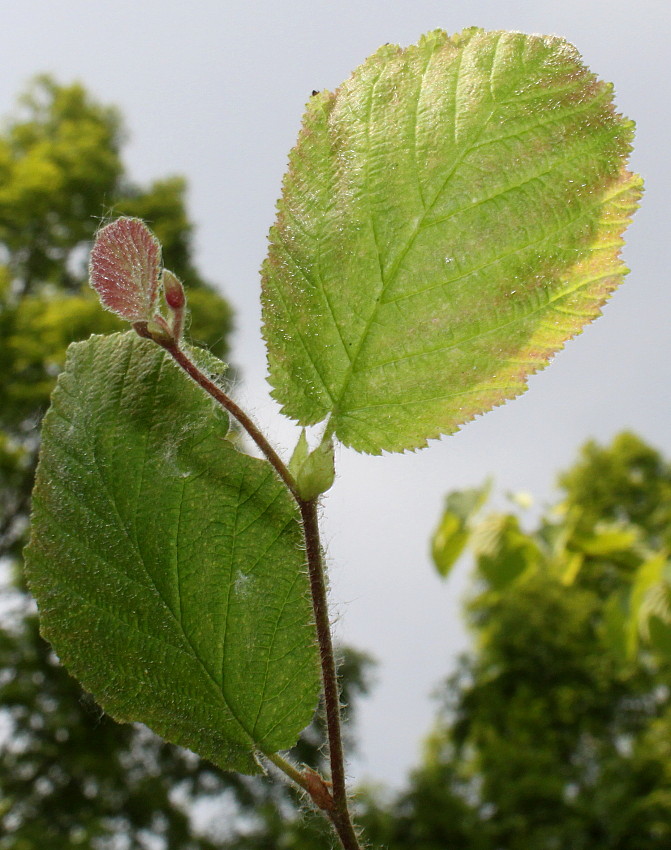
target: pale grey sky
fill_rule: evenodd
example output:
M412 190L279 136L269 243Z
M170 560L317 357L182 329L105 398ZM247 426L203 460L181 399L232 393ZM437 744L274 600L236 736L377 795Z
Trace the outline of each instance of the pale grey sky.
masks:
M597 75L615 83L617 107L638 122L634 167L646 178L646 196L629 235L625 257L633 272L597 322L563 351L545 372L531 379L529 393L416 455L370 458L341 450L338 457L340 479L325 503L325 523L338 639L371 652L380 662L375 696L364 705L359 728L363 753L351 774L397 784L417 758L433 714L430 692L451 669L455 654L466 645L459 610L466 566L447 585L436 579L427 557L428 540L447 490L476 484L493 474L499 492L529 489L543 501L551 497L556 471L570 463L579 445L591 436L604 440L629 427L671 455L671 344L668 330L671 298L665 267L670 211L669 45L671 41L671 4L666 0L441 0L342 0L330 3L317 0L208 0L188 4L171 0L77 0L52 3L24 0L2 6L0 113L8 113L25 82L37 72L48 71L64 82L80 78L100 100L120 106L131 134L125 157L138 182L179 172L189 179L190 212L197 224L197 262L211 280L219 282L238 312L234 354L243 376L242 398L282 449L289 450L298 432L282 422L269 398L265 380L265 356L259 332L258 274L288 152L295 140L305 102L313 89L333 88L383 42L412 43L425 31L440 27L452 33L468 26L559 34L574 42Z

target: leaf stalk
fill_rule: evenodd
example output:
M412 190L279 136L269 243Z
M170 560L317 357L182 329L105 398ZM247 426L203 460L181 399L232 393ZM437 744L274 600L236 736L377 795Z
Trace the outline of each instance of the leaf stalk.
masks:
M361 850L349 813L345 780L344 755L342 739L339 691L328 610L326 585L319 532L317 498L307 501L299 500L306 545L306 551L315 623L320 655L329 755L334 806L328 814L345 850Z
M253 421L220 387L206 376L191 360L174 339L165 342L155 339L173 358L178 365L201 387L238 421L258 447L290 491L295 500L300 501L295 480L282 460Z
M309 794L315 803L330 820L344 850L361 850L348 808L341 726L340 701L336 666L329 617L325 575L319 529L317 498L306 500L301 498L294 478L280 457L248 415L214 382L207 377L180 347L176 339L158 338L149 334L140 322L133 325L139 335L154 339L194 381L238 421L268 460L293 496L300 510L304 536L312 601L321 666L332 790L322 778L311 772L302 773L278 754L265 754L274 764Z

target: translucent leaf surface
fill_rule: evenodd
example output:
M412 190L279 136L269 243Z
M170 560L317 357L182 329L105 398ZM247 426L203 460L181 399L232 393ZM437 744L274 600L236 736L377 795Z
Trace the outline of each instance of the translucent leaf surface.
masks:
M171 741L189 747L224 768L256 773L255 749L274 751L292 746L302 728L310 721L319 694L318 670L301 539L295 506L268 463L240 454L226 438L228 419L159 347L130 333L92 339L72 346L43 426L43 445L34 498L32 540L27 555L28 580L39 604L43 632L63 661L112 716L121 721L142 721Z
M306 426L330 418L329 430L348 445L372 453L416 448L525 390L527 375L544 366L564 342L595 317L625 271L618 257L622 233L640 195L640 181L624 168L634 126L613 111L611 89L586 70L575 49L560 38L469 30L454 38L437 31L406 50L388 44L371 57L334 93L318 93L309 102L297 145L292 152L264 269L263 304L271 383L285 413Z

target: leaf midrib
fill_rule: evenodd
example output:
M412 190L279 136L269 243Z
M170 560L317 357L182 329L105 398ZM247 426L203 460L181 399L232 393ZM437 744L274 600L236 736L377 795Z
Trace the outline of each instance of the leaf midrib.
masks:
M380 256L380 273L382 285L379 296L375 301L370 316L362 330L358 344L350 359L350 365L345 371L339 391L334 396L332 392L333 406L327 428L327 435L333 434L336 428L341 404L346 394L362 350L371 328L375 322L382 303L382 296L397 274L401 264L411 249L424 224L426 218L444 192L457 169L470 153L494 115L497 109L492 109L472 141L457 158L429 205L424 207L422 214L416 221L413 229L405 245L386 276ZM457 92L464 54L464 50L460 50L454 88L455 128L456 124ZM495 63L497 53L503 33L500 33L492 58L492 68ZM423 77L417 93L418 103L421 96L423 85ZM371 89L371 105L374 92L374 85Z
M261 742L254 732L247 728L247 724L240 718L227 695L222 681L218 682L196 649L181 620L164 597L147 567L137 535L137 527L134 527L134 535L130 534L113 494L110 490L97 457L95 442L89 434L89 442L92 452L91 458L93 466L102 484L104 492L116 518L119 528L125 535L132 547L150 586L140 585L144 590L156 593L161 605L166 613L173 621L186 646L182 652L196 662L205 675L218 700L254 746L261 747ZM159 362L156 376L152 383L154 394L150 413L151 425L148 429L143 450L143 457L136 495L136 507L142 491L149 435L154 426L156 407L156 394L161 373L166 362L165 355ZM129 346L129 355L123 367L119 403L127 382L135 346ZM178 649L157 639L159 644L170 649ZM63 416L58 408L54 406L52 413ZM99 609L107 611L108 616L114 617L114 613L108 609ZM66 391L66 394L75 401L75 397ZM178 597L181 613L181 599L178 591ZM241 475L240 487L245 476ZM240 506L236 504L236 515ZM89 607L95 607L93 603L89 602ZM257 489L263 487L264 480ZM231 555L229 566L233 564ZM176 570L179 576L179 563ZM133 515L137 516L137 508ZM119 620L127 626L124 620ZM234 742L240 747L240 742Z

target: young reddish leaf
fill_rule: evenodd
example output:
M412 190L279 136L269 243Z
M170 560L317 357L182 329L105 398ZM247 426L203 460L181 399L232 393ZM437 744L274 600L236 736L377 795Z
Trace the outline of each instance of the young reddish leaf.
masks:
M120 218L101 229L98 233L91 253L90 270L90 283L97 292L104 307L130 322L152 319L158 295L161 258L160 243L146 225L139 218Z

